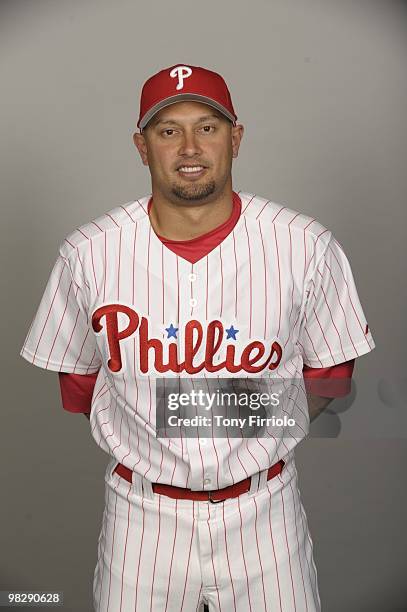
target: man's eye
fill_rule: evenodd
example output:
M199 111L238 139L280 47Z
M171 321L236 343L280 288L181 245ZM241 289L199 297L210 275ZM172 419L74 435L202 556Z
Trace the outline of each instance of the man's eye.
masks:
M206 125L201 128L205 133L209 133L215 130L215 127L210 125Z
M165 130L161 133L165 136L172 136L172 134L173 134L175 130L170 128L169 128Z

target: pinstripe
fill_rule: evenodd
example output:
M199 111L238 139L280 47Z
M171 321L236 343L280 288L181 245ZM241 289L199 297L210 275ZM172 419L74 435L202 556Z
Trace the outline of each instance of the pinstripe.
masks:
M77 356L75 363L74 369L75 371L78 363L81 359L84 348L86 345L88 339L89 333L90 335L90 330L88 329L81 345L80 350ZM88 370L89 372L89 367Z
M166 602L165 605L165 612L167 611L168 601L169 591L170 593L171 575L174 558L174 554L177 532L177 517L178 519L177 506L178 500L175 500L175 522L174 537L172 549L171 554L171 558L169 572L167 588Z
M161 496L158 496L158 524L157 539L155 551L153 570L151 585L150 611L153 612L153 602L154 582L156 569L158 549L159 545L161 526L161 514L160 510Z
M249 292L250 297L249 302L250 307L249 308L249 337L251 337L252 323L252 261L250 245L249 233L247 228L246 217L244 217L244 221L246 233L247 241L248 256L249 270Z
M133 249L132 254L132 293L133 303L135 303L136 296L135 293L135 272L136 254L136 250L137 232L138 224L136 223L135 222L134 229Z
M292 591L294 603L294 611L298 610L297 609L294 588L294 584L292 571L290 550L288 540L286 521L285 509L284 500L283 489L280 493L281 494L282 510L283 514L284 528L285 536L285 540L287 548L288 558L290 573L290 578L292 587ZM277 477L281 480L279 476Z
M242 209L242 214L244 214L247 210L247 209L253 200L254 200L255 196L254 194L251 198Z
M271 221L273 224L274 226L275 222L275 221L280 214L284 211L286 207L279 207L278 211L277 212L274 216Z
M105 550L107 538L107 515L109 502L110 490L106 490L106 497L107 497L103 520L102 531L100 535L99 542L99 553L98 562L95 570L94 589L95 602L97 593L99 593L98 601L98 605L97 609L101 609L101 600L103 584L104 576L104 570L101 574L101 578L99 581L100 569L100 563L103 558L105 554ZM101 551L103 546L103 552Z
M109 214L111 213L105 213L105 216L111 220L117 228L119 225L113 215L117 213Z
M325 302L327 309L329 312L330 317L333 327L334 327L338 337L338 339L341 349L342 354L344 358L344 361L346 361L346 357L343 348L340 334L336 325L333 317L331 308L329 307L329 303L327 299L327 297L323 287L321 285L321 291L324 297Z
M61 359L61 369L63 368L64 360L67 352L69 348L72 341L72 338L74 334L76 326L78 322L80 311L79 306L78 309L77 314L74 321L74 323L73 328L64 352Z
M266 612L268 608L266 598L264 580L264 573L262 564L261 559L259 547L257 527L257 506L255 498L253 498L253 502L255 507L255 532L256 546L258 558L258 560L260 568L260 573L262 585L263 598L264 602L264 608Z
M276 577L278 592L278 599L280 611L281 612L282 608L281 592L280 585L279 573L274 540L273 531L274 530L272 516L271 518L273 507L274 509L274 503L272 497L271 490L268 491L269 497L269 513L268 513L270 537L272 545L273 554Z
M57 331L52 342L48 357L47 366L51 358L51 355L55 346L56 341L62 325L67 309L68 305L69 295L71 291L73 283L73 281L71 281L67 294L65 305L57 330Z
M201 589L198 595L198 600L196 608L196 612L199 612L201 608L201 595L202 589Z
M138 590L139 585L139 581L141 562L143 545L144 535L145 521L144 500L143 498L141 506L142 510L142 526L141 539L139 555L138 559L137 572L136 581L135 602L135 612L137 612Z
M234 586L234 582L232 577L229 557L227 541L226 532L227 534L227 529L225 521L225 514L224 510L225 506L222 503L222 518L223 524L224 530L223 528L225 546L225 550L228 570L230 580L229 584L232 591L233 599L233 608L236 612L236 596Z
M290 276L292 285L291 298L291 306L288 318L291 323L291 316L293 312L294 308L294 285L293 262L293 250L292 239L291 224L299 215L299 213L296 213L288 224L289 238L290 265ZM287 340L288 341L292 333L295 328L295 324L289 327L289 332Z
M179 264L178 257L176 257L177 275L177 321L178 323L180 320L180 297L179 278Z
M329 247L330 251L331 251L333 256L337 262L343 278L348 290L348 294L350 303L361 330L362 330L363 333L363 326L361 322L360 317L357 312L356 309L354 302L350 293L350 291L348 283L344 274L341 266L335 253L332 249L332 247ZM370 347L374 347L373 343L370 342L368 338L366 339Z
M148 466L147 470L145 470L143 475L145 479L146 478L148 473L152 468L151 457L151 445L150 436L148 436L148 459L147 457L148 462ZM148 420L150 424L151 422L152 400L151 387L151 383L150 378L148 378L149 394L149 415ZM162 454L162 448L160 445L160 451Z
M298 549L300 551L299 558L299 562L304 595L305 600L306 612L308 611L308 607L307 596L305 587L303 570L302 566L301 557L301 550L302 550L298 535L297 516L297 512L294 493L291 481L289 484L293 501L294 516L296 536ZM308 570L309 572L309 567Z
M318 354L313 341L307 329L306 328L305 332L310 343L317 359L320 365L320 367L323 367L323 365L321 361L318 356ZM305 317L307 320L306 314Z
M147 296L147 313L149 316L150 312L150 259L150 248L151 234L152 230L151 229L151 225L149 225L148 236L147 260L146 274L147 282L146 294Z
M234 230L232 231L233 243L234 258L235 264L235 272L234 276L235 288L235 317L237 320L238 294L238 271L237 267L236 246L235 233Z
M65 268L67 265L66 261L61 258L61 261L63 261L63 266L60 272L59 277L57 282L57 286L52 296L50 305L49 306L45 321L42 327L40 332L38 341L36 346L34 350L34 357L36 356L38 349L40 343L44 333L47 323L52 312L53 306L58 293L59 288ZM27 346L28 337L27 337L23 347ZM33 324L30 329L32 332ZM55 268L57 267L58 263L57 261ZM37 323L38 326L38 320Z
M114 553L115 533L116 527L117 505L117 495L115 498L115 503L114 520L113 527L112 546L110 559L109 574L109 586L108 593L107 610L109 610L110 599L111 591L112 567L112 563L114 558Z
M223 272L222 251L222 244L220 244L219 247L220 268L221 281L220 285L220 289L221 303L219 317L222 318L223 314L223 302L224 282Z
M312 254L310 259L306 268L305 274L307 274L310 267L312 261L315 257L315 255L317 251L316 245L318 241L321 237L327 233L331 234L330 233L328 229L324 229L323 231L319 233L316 237L315 243L315 247Z
M218 555L214 553L213 542L210 524L210 517L209 506L208 509L208 515L207 524L209 536L211 553L211 562L213 574L214 584L216 588L216 595L219 608L219 612L221 612L221 608L218 582L215 570L214 561L215 557Z
M112 449L112 453L115 453L116 449L120 448L121 446L122 432L122 426L123 418L125 413L122 410L121 414L121 418L119 436L119 443L115 445ZM126 402L126 382L124 376L122 376L123 380L124 392L124 399ZM129 426L127 414L126 413L127 427ZM130 452L130 447L127 455L127 457ZM130 430L128 429L128 430L130 434Z
M262 207L259 212L256 216L256 220L258 220L260 216L263 211L268 205L270 201L269 199L268 201L266 201Z
M127 454L123 455L120 462L123 463L124 459L125 459L131 454L130 441L130 436L131 432L128 414L126 413L127 428L128 434L127 447L128 449ZM126 384L125 385L125 389L124 398L127 404L127 398L126 400L127 395Z
M321 323L315 308L313 308L313 312L315 319L317 322L321 332L321 336L322 336L327 346L332 359L333 360L334 360L330 344L327 339L327 336L326 332L321 324Z
M104 426L110 424L110 419L108 418L107 420L99 424L100 425L100 429L101 439L103 435L102 431ZM102 409L99 409L97 416L106 410L110 410L109 409L111 405L112 401L110 398L110 401L106 407Z
M99 295L99 290L96 277L95 265L94 258L93 247L93 243L92 239L89 239L91 256L92 265L93 275L95 286L96 294Z
M132 216L127 208L121 205L120 204L120 209L124 211L125 215L127 215L134 224L135 220L133 216Z
M250 611L252 612L252 608L250 594L250 585L248 573L245 556L245 551L243 541L243 521L242 514L240 506L240 497L237 498L238 505L238 509L240 520L240 526L239 531L241 547L241 550L243 562L245 574L245 578L247 587L247 591L249 606Z
M92 240L80 227L76 230L89 242L90 248L91 259L92 267L92 271L95 288L97 294L100 294L99 293L96 276L95 265L93 253L93 245Z
M274 224L273 226L274 230L275 246L277 259L278 275L278 281L279 295L278 302L279 306L278 325L277 334L278 338L280 336L281 318L281 304L282 300L281 293L281 280L280 259L278 246L278 242L276 230L276 225Z
M164 259L164 247L162 244L161 251L161 270L162 298L162 323L164 327L165 319L165 280Z
M193 284L190 280L190 295L191 303L192 305L192 299L194 298L193 289ZM192 319L193 315L194 306L191 305L191 306L191 310L190 315ZM193 272L193 263L191 267L191 272Z
M135 401L134 420L135 422L138 412L139 395L137 379L135 372L136 372L136 367L135 363L136 359L136 351L135 340L133 340L133 368L135 384L135 394L136 398ZM140 462L141 458L140 450L139 427L135 427L135 429L137 440L137 451L138 461L133 464L132 469L134 472L138 463Z
M194 535L195 526L195 522L194 521L192 522L191 535L189 545L188 557L184 584L181 602L181 607L180 612L182 612L184 604L186 588L188 577L188 573L190 565L191 554ZM201 583L198 599L199 600L202 588L202 584ZM194 509L194 503L196 502L193 502L193 511Z
M117 300L120 301L120 281L121 261L122 241L122 229L121 227L119 233L119 237L118 254L119 252L118 258L117 279Z
M259 221L259 228L261 240L263 255L264 277L264 298L265 302L264 309L264 332L263 330L264 337L267 337L267 308L268 288L267 277L266 256L265 249L262 231L261 227L261 223Z
M341 302L335 278L332 273L332 271L328 263L326 262L325 261L325 265L329 271L330 275L330 277L335 288L336 294L337 294L338 302L341 308L343 315L344 320L350 341L351 341L354 351L357 352L356 347L353 341L352 335L350 332L347 318L345 310Z
M87 288L90 291L90 287L89 283L86 278L86 275L82 259L80 255L80 252L78 247L65 237L64 242L75 252L81 267L82 273L83 282Z
M234 477L232 472L230 463L231 451L231 447L228 430L226 429L227 442L228 446L228 450L227 457L228 467L231 479L233 485L236 481ZM218 382L219 380L219 376L218 378ZM219 466L219 462L218 460L218 464ZM218 482L219 484L219 480L218 478ZM220 484L219 487L220 489Z
M97 229L99 232L103 232L103 230L102 226L98 224L95 220L92 220L91 223L91 225L94 225Z
M93 368L95 365L98 369L98 362L97 351L96 346L93 353L93 354L88 367L86 370L85 374L93 373L92 372Z

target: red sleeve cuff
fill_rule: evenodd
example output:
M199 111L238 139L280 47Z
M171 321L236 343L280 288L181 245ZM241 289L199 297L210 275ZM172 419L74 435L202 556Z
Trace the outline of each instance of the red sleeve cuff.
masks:
M351 390L351 381L355 362L355 358L351 360L331 367L323 368L314 368L304 365L303 370L303 374L306 390L308 394L324 397L342 397L348 395Z
M95 373L84 375L60 372L59 377L60 388L63 407L66 411L77 413L89 413L91 410L91 403L95 384L98 373Z

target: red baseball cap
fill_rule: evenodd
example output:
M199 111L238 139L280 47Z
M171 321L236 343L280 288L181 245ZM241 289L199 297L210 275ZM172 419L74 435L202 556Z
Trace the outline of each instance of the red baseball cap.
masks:
M216 109L228 118L234 124L237 119L228 88L223 78L217 73L201 67L181 64L176 64L157 73L148 79L143 86L140 99L140 112L137 126L142 130L156 113L163 108L172 104L183 101L192 100L207 104Z

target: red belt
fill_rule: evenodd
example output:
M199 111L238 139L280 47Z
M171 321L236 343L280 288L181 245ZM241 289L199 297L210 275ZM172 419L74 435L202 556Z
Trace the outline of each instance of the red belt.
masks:
M203 491L196 491L189 489L166 484L152 483L153 492L167 496L176 499L189 499L203 501L210 501L214 503L222 501L229 498L234 498L250 490L251 476L244 480L219 490ZM114 471L129 482L132 483L132 479L133 471L119 463L116 467ZM282 459L280 461L269 468L267 475L267 480L270 480L281 472L285 463Z

